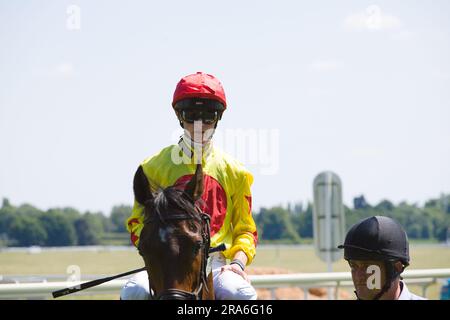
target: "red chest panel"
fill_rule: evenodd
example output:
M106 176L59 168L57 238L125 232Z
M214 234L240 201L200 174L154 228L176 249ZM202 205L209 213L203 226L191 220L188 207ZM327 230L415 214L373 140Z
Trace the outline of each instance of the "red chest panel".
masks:
M208 175L204 174L204 191L202 197L203 201L199 201L199 205L202 210L206 213L210 215L211 219L210 227L211 229L211 237L222 227L226 214L227 206L227 198L224 189L217 180L212 177ZM181 177L176 181L175 185L179 186L184 189L192 177L194 175L186 175Z

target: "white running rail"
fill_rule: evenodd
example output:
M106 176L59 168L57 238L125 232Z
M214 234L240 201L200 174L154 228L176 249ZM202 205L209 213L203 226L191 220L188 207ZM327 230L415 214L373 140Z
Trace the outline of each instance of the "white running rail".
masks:
M333 272L331 273L302 273L282 274L260 275L249 275L252 285L257 288L269 288L272 292L272 298L274 298L274 289L281 287L298 287L303 289L305 293L304 299L308 299L308 288L327 287L335 287L335 300L338 296L338 291L339 287L353 287L350 272ZM54 291L77 285L82 282L68 282L63 282L22 283L8 284L0 284L0 299L53 299L51 293ZM437 279L446 278L450 278L450 268L446 269L434 269L412 270L406 270L402 275L406 283L416 285L422 286L422 295L426 297L426 289L431 285L437 282ZM74 294L83 295L116 294L118 298L120 290L128 280L123 279L110 281L98 286L83 290Z

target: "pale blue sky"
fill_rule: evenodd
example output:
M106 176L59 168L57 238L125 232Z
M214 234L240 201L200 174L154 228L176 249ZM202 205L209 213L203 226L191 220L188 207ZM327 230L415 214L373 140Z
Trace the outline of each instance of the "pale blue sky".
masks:
M352 205L352 197L363 194L372 205L385 198L395 201L422 202L450 190L450 1L80 1L0 1L0 197L7 197L15 204L28 202L44 209L57 206L72 206L82 210L100 210L108 214L113 204L132 204L132 176L140 161L172 142L178 125L170 104L175 85L183 75L203 71L216 75L224 84L229 106L219 126L220 130L278 130L280 149L272 148L279 160L278 170L272 175L264 174L260 164L247 163L255 177L253 189L254 208L312 199L312 181L320 171L332 170L342 178L345 204ZM81 9L80 30L69 30L67 8L73 4Z

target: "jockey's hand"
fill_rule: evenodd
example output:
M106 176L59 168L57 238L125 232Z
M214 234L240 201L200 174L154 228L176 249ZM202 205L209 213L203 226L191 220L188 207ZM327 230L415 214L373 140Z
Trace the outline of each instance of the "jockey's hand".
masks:
M228 264L221 267L221 273L225 272L226 271L231 271L236 273L249 283L250 283L250 280L246 273L236 264Z

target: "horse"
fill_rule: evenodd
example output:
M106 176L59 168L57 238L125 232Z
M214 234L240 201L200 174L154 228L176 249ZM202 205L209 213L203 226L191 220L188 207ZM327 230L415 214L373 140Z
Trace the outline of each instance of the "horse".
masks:
M169 299L184 300L214 300L212 273L207 266L210 249L210 234L209 215L201 211L197 203L203 192L203 180L202 165L198 164L194 175L183 190L178 186L171 186L152 193L149 182L143 171L142 166L138 168L133 181L133 188L136 200L144 206L144 225L142 229L138 246L138 250L144 261L149 280L150 299L165 300Z

